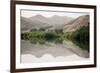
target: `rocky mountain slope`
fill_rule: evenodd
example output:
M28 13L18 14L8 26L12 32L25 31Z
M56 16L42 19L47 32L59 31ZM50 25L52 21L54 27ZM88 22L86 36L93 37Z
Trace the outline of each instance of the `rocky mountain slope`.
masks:
M82 16L81 16L76 19L68 24L65 25L63 29L64 32L71 32L76 30L83 26L87 26L89 23L89 15L84 15Z

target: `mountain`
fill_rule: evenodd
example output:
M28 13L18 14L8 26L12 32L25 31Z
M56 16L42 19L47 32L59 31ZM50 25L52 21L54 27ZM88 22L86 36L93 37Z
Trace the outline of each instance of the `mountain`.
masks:
M21 32L27 31L32 27L34 26L31 24L29 19L24 17L21 17Z
M73 19L73 18L65 16L61 16L55 15L51 17L45 17L41 15L35 15L37 16L33 16L28 19L33 20L37 20L48 24L55 27L56 26L57 26L69 23L70 22L75 19Z
M58 25L66 24L72 21L73 20L75 20L73 18L66 16L61 16L55 15L50 18L49 19L51 24Z
M42 22L38 20L30 20L29 18L21 17L21 31L24 32L30 31L32 29L36 28L37 29L44 28L49 26L51 26L46 23Z
M42 28L46 29L50 29L48 28L53 29L62 29L64 25L72 21L73 20L75 20L73 18L65 16L61 16L55 15L51 17L45 17L41 15L36 15L28 18L24 17L21 17L21 30L22 32L26 32L30 31L30 30L35 28L38 29Z
M85 15L81 16L76 19L68 24L65 25L63 29L64 32L70 32L75 31L81 27L83 26L87 26L89 22L89 15Z
M84 15L79 17L75 19L74 19L70 17L65 16L61 16L55 15L51 17L45 17L41 15L35 15L37 16L33 16L29 18L21 17L21 30L22 32L29 31L32 29L37 28L35 29L40 29L41 28L53 30L56 29L63 29L64 32L69 32L76 31L78 29L83 26L87 26L89 22L89 15Z
M35 15L37 16L33 16L29 18L29 19L33 21L36 20L47 23L46 20L47 22L47 18L46 18L41 15Z

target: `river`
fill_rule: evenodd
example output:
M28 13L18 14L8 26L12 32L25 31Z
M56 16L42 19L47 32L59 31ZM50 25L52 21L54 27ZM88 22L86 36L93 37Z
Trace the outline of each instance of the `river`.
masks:
M63 41L63 44L56 44L52 43L46 44L40 45L42 44L33 44L28 41L22 40L21 41L21 63L36 63L51 62L58 62L69 61L84 60L89 59L89 53L85 50L83 50L74 44L73 42L69 41Z

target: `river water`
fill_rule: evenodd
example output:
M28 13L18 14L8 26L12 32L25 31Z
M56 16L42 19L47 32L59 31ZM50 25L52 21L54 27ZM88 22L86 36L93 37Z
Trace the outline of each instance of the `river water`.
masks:
M44 44L40 45L42 44L33 44L28 41L22 40L21 41L21 62L24 63L36 63L51 62L56 62L69 61L78 60L82 60L89 59L89 53L85 50L83 50L74 44L73 42L69 41L63 41L63 42L61 45L60 43L56 44L54 43Z

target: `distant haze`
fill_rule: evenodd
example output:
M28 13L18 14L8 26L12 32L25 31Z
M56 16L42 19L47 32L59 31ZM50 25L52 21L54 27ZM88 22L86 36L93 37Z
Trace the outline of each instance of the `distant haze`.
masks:
M41 11L27 10L21 10L21 16L24 17L28 18L36 15L41 15L45 17L51 17L55 15L64 16L73 17L71 18L76 18L83 15L88 15L90 13L81 13L67 12L68 11L64 12L66 11L62 12L64 11L61 12L57 11L59 12L49 11Z

